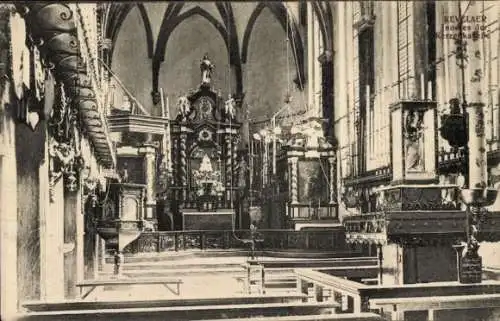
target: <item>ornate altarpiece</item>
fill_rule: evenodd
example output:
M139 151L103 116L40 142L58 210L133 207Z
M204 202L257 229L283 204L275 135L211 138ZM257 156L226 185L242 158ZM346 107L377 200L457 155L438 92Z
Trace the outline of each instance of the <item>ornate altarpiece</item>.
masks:
M240 137L239 130L241 124L235 120L235 111L232 99L226 100L211 88L210 79L206 77L202 65L203 81L198 90L185 97L181 97L178 101L178 113L172 125L171 137L172 141L172 163L174 178L171 197L178 202L173 206L174 220L182 219L182 229L212 229L216 226L231 229L232 219L237 186L237 151Z

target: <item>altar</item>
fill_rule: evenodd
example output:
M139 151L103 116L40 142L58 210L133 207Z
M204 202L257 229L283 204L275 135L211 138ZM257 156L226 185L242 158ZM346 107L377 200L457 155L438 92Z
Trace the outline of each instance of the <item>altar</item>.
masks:
M180 97L177 102L178 112L171 126L172 154L172 163L174 176L171 197L176 202L172 208L177 229L187 230L209 230L232 229L235 222L235 209L237 205L237 155L241 125L236 119L235 100L229 95L228 99L224 99L220 93L212 88L211 76L214 68L206 55L201 62L202 81L198 89L185 96Z

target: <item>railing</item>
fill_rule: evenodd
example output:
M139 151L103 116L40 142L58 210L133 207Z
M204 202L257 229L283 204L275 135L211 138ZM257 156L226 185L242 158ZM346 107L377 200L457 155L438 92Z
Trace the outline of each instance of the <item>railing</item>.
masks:
M294 205L290 212L291 214L291 218L297 220L303 219L304 220L332 220L337 218L336 208L333 206L327 206L315 207L304 205Z
M362 295L361 290L367 287L363 284L309 269L296 269L295 272L297 280L297 292L307 295L312 301L319 302L328 300L338 302L341 306L335 313L360 313L368 310L368 298ZM312 288L308 287L312 282Z
M433 315L435 310L455 310L459 313L474 316L474 310L482 308L487 309L498 306L500 299L498 293L500 286L500 282L491 281L480 284L463 284L456 282L441 282L395 285L367 285L309 269L295 269L297 284L297 292L308 295L307 302L323 302L328 300L340 303L341 307L336 313L358 313L371 311L383 314L390 313L393 320L405 320L405 311L428 311L429 316ZM433 321L433 316L428 318Z
M252 237L249 230L238 230L234 231L228 230L204 230L202 231L183 231L161 232L144 232L133 242L125 248L125 253L162 252L192 250L197 250L201 251L206 250L239 249L249 250ZM332 229L330 230L297 231L291 230L259 230L256 240L256 250L295 250L299 251L303 250L332 251L346 251L345 232L341 229Z

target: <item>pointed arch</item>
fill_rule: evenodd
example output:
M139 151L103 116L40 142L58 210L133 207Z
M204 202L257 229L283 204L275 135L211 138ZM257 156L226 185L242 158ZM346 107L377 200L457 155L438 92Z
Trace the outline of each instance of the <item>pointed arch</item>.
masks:
M160 44L160 38L164 30L166 30L170 20L177 16L184 6L184 2L180 2L178 3L170 3L167 8L165 12L160 26L160 30L156 42L156 47L153 55L152 68L152 93L153 95L158 92L158 81L160 65L163 60L159 58L159 52L164 51L166 47L159 50Z
M116 40L120 29L125 19L134 6L136 4L122 3L111 3L108 11L107 20L105 23L106 28L104 31L105 38L111 39L112 45L110 55L110 64L113 56Z
M147 45L148 57L150 60L153 56L153 48L154 44L153 41L153 37L151 25L148 15L143 3L138 3L137 5L139 9L144 25L145 28Z
M219 21L209 13L200 7L196 6L183 13L172 18L168 20L163 29L160 29L160 31L157 42L157 46L155 52L155 58L163 62L165 55L166 47L171 34L179 24L190 17L195 15L199 15L206 19L209 23L213 25L222 37L226 45L227 50L229 48L228 43L227 31L226 31L225 27L221 25Z
M111 39L113 45L111 49L111 57L113 56L114 50L114 44L115 44L122 25L126 18L136 4L140 14L145 28L147 50L149 59L153 57L153 49L154 45L151 24L145 8L142 3L135 4L121 3L116 4L112 2L107 9L106 21L102 22L105 27L104 34L105 38Z
M229 55L230 65L234 67L236 80L236 94L240 96L243 92L243 86L242 65L239 47L239 42L234 15L231 3L221 3L217 2L216 5L223 20L225 24L229 39L229 49L228 47Z
M333 28L331 16L331 9L329 3L322 1L314 1L310 3L318 20L318 24L319 24L322 36L323 46L324 50L327 51L332 52L332 46L333 42L332 38L333 32Z
M228 51L228 55L230 56L229 48L230 48L226 29L218 20L205 10L198 6L194 7L179 15L184 3L177 3L168 8L164 16L157 40L156 47L153 57L153 69L152 67L153 78L152 82L153 84L152 93L158 92L158 79L161 64L164 60L168 41L172 33L179 24L190 17L195 15L199 15L206 19L211 24L212 24L222 37Z
M272 13L276 18L288 35L290 41L296 45L292 47L293 56L297 66L297 78L295 79L295 83L303 88L306 84L306 80L304 66L304 45L300 33L299 25L295 18L292 15L288 14L288 10L285 4L281 2L264 2L259 3L252 13L244 33L242 47L242 53L241 57L242 63L246 63L248 55L248 49L250 37L257 19L265 7L269 8Z

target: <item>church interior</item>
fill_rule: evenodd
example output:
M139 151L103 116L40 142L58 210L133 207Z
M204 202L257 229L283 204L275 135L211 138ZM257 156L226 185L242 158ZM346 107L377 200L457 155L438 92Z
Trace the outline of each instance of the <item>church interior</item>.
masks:
M493 1L301 1L222 2L160 1L156 2L25 2L0 4L0 257L1 317L6 320L129 320L293 320L359 320L492 321L500 319L500 149L499 77L500 5Z

